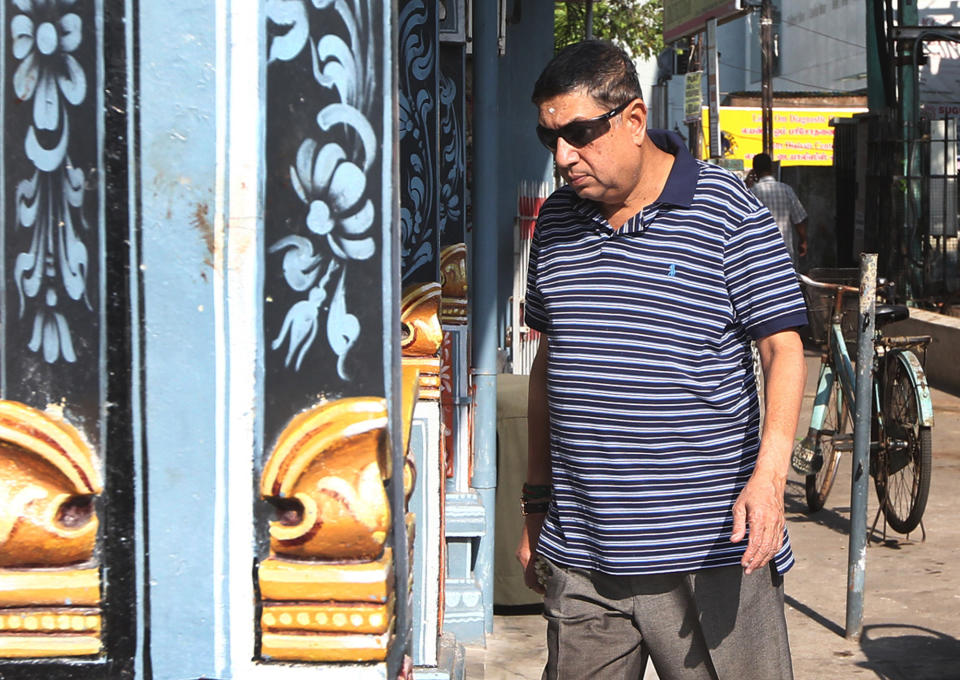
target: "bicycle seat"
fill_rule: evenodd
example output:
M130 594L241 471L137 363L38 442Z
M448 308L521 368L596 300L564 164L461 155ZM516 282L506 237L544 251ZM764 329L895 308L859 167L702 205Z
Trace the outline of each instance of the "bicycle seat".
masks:
M902 305L877 304L875 310L875 326L879 328L890 323L903 320L908 319L910 315L908 306Z

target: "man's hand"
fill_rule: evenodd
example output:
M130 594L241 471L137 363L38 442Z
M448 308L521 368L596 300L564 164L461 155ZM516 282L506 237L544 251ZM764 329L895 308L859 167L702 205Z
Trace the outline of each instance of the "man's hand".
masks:
M546 515L542 513L526 515L519 545L515 554L524 571L524 580L527 587L540 594L545 594L545 589L539 582L534 568L536 549L539 539L541 528Z
M785 523L784 512L784 501L785 477L757 470L741 492L733 507L733 529L730 540L736 544L745 537L748 524L750 531L748 545L741 562L747 574L766 565L782 547Z
M799 336L794 330L785 330L757 340L764 376L764 397L765 410L763 431L754 472L733 506L733 529L730 539L735 544L744 538L749 527L749 541L741 562L747 574L767 564L782 547L785 523L784 512L784 494L788 469L802 398L806 369L802 346Z

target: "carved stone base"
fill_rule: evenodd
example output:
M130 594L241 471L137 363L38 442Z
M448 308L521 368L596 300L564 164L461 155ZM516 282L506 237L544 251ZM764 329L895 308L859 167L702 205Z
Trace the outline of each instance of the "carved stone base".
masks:
M378 634L386 632L394 611L394 600L392 596L386 603L367 604L363 603L283 604L265 603L261 620L262 629L266 632L338 632L345 631Z
M446 494L446 507L447 577L445 585L445 605L443 631L454 634L458 640L471 644L483 644L485 639L485 627L482 591L473 568L476 562L476 542L486 534L487 520L482 502L475 492Z
M90 656L99 655L101 648L101 644L99 636L99 617L97 617L97 629L93 635L86 635L47 633L26 635L6 634L0 636L0 658L36 658Z
M402 361L404 367L416 368L419 372L419 396L420 400L435 401L440 400L440 388L441 384L440 371L440 357L404 357Z
M443 324L453 324L466 325L468 322L468 302L467 298L444 298L442 304L442 314L441 318Z
M444 632L451 633L459 640L472 644L485 645L484 613L481 589L473 578L457 579L447 578L445 586Z
M280 661L351 662L384 661L393 638L391 634L375 635L349 634L316 634L312 635L292 634L288 635L268 633L264 633L262 639L262 653L264 657ZM393 620L389 625L392 629Z
M392 550L387 547L379 560L354 564L311 562L274 558L266 559L259 567L259 580L263 603L261 617L261 654L265 659L340 662L381 661L385 659L393 629L395 603L394 599Z
M97 568L64 570L0 569L0 658L30 658L98 655L101 650L101 617L99 607L99 573Z
M267 559L259 566L259 578L261 593L264 600L293 601L315 601L386 602L393 591L392 549L386 548L381 558L375 561L358 563L339 563L305 562L274 558Z

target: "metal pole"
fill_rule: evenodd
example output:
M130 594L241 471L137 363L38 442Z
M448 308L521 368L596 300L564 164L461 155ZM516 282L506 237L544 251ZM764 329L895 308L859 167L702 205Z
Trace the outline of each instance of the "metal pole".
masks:
M473 6L474 44L473 66L474 70L473 185L472 194L473 216L473 262L471 335L475 393L474 430L474 464L471 485L477 492L485 509L485 534L479 541L474 572L483 600L485 631L493 632L494 507L496 484L496 367L498 336L497 309L497 255L499 227L497 223L498 165L498 2L474 1Z
M854 416L854 452L852 464L851 501L851 523L849 541L846 619L845 638L854 640L859 638L862 631L863 599L867 537L867 506L871 426L875 312L876 298L877 253L861 253L858 329L858 347L856 363L856 408Z
M719 114L719 83L717 37L717 27L718 23L716 18L712 18L707 21L706 27L707 45L707 84L709 115L708 146L709 151L708 156L712 159L718 159L722 157L722 147L720 135Z
M586 12L586 39L593 39L593 27L594 5L594 0L588 0Z
M921 297L924 293L924 272L919 263L924 261L922 237L924 230L919 223L921 218L921 176L923 172L919 155L919 145L914 142L920 138L917 119L918 77L917 68L914 63L914 44L910 41L900 41L899 52L901 56L899 101L904 153L904 172L907 190L905 194L904 218L900 237L906 272L904 292L908 297ZM920 23L916 0L898 2L899 26L915 26Z
M688 147L694 157L698 159L702 157L702 118L688 124ZM688 72L695 72L701 69L701 45L699 33L690 37L690 56L688 64Z
M762 71L761 96L762 144L763 152L773 157L773 119L772 115L773 101L772 76L772 53L773 45L772 26L773 20L771 0L762 0L760 25L761 31L761 67Z
M881 113L887 105L886 85L883 75L883 69L890 67L881 64L880 55L880 43L886 36L878 35L876 18L878 6L882 4L882 0L866 0L866 50L868 106L871 113Z

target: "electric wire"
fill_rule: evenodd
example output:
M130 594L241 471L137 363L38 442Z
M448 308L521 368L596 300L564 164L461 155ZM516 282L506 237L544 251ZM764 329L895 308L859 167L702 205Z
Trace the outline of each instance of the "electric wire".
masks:
M807 31L839 42L863 49L865 49L865 45L860 44L837 37L805 26L782 19L781 18L781 23L787 25Z
M837 92L839 91L825 88L821 85L816 85L796 80L782 75L779 75L774 78L784 81L810 88L814 91L823 92ZM753 75L760 75L760 71L753 69L743 67L722 61L717 60L719 64L731 68L749 73Z

